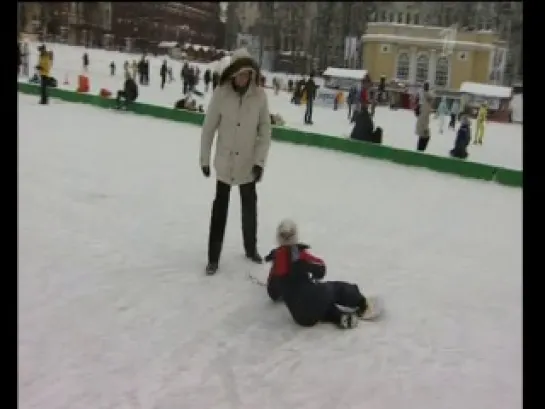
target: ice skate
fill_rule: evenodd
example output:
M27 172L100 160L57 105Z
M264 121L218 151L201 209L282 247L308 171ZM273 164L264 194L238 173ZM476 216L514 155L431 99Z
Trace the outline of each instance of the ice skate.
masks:
M339 328L344 329L351 329L357 327L358 323L358 318L356 314L354 313L343 313L341 316L338 324Z
M218 263L208 263L205 269L206 276L207 275L213 275L217 273L218 269Z
M377 297L372 296L367 298L367 308L362 312L358 314L358 315L361 320L370 321L376 320L380 315L382 311L382 304L381 300Z
M256 252L250 253L246 253L246 258L251 261L257 264L261 264L263 263L263 259L262 258L257 251Z

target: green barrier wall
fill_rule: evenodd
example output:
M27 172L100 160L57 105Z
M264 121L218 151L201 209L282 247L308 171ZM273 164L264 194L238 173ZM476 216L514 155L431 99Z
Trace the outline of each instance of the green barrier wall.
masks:
M377 159L386 160L400 164L427 168L431 170L460 176L488 181L494 181L507 186L522 187L523 181L523 172L521 171L467 161L427 154L347 139L301 131L284 127L273 127L272 137L276 140L339 151ZM202 126L205 114L179 110L142 103L136 103L131 106L130 111L139 114ZM103 98L98 96L59 89L50 89L49 96L69 102L85 103L104 108L114 108L114 100ZM35 95L39 95L39 87L35 85L26 83L18 83L19 92Z

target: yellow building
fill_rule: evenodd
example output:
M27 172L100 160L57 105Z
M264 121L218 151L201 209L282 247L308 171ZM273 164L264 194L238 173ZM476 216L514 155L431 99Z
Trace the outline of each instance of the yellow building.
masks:
M479 83L502 83L507 56L507 48L505 42L500 41L497 35L490 31L463 32L450 28L411 25L391 23L369 23L367 33L362 37L363 53L363 67L367 70L373 81L377 81L383 74L387 80L394 79L411 84L419 84L428 81L433 88L458 90L463 82L467 81Z

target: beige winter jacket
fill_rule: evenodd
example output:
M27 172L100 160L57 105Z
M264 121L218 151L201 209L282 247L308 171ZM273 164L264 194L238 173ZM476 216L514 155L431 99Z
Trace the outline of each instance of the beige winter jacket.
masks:
M265 166L271 141L271 125L267 97L263 88L257 86L260 76L259 67L244 48L233 52L230 64L223 72L220 78L219 85L214 92L205 117L201 137L200 166L210 166L211 150L216 130L217 135L214 164L217 180L230 185L239 185L251 182L255 179L252 173L253 165ZM251 69L252 73L251 83L245 94L241 95L234 90L231 84L231 79L240 69Z
M423 92L423 100L421 101L420 112L416 122L416 135L420 137L430 137L430 133L429 126L430 116L432 112L432 108L433 94L430 92Z

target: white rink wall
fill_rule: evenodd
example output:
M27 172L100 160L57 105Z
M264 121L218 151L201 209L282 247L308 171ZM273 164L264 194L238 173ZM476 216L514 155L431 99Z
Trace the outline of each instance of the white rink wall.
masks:
M54 62L52 74L59 82L59 88L75 90L78 75L82 73L82 54L87 51L90 60L89 73L92 94L97 94L101 88L107 88L114 92L123 86L123 64L125 60L138 60L142 55L64 45L47 43L47 47L54 52ZM329 108L315 106L313 116L314 126L304 125L304 114L305 106L296 106L290 103L291 95L285 91L276 96L272 90L268 89L270 111L281 115L286 122L286 127L345 138L349 136L352 127L348 122L346 108L335 111ZM487 126L483 146L469 146L470 161L522 170L522 124L503 124L490 122ZM173 107L176 100L182 98L182 85L180 79L181 62L172 60L167 57L150 57L150 85L139 87L139 101L162 106ZM382 127L384 131L383 144L403 149L414 150L416 146L415 124L416 119L412 111L404 110L392 111L385 107L378 107L375 116L375 124ZM438 134L438 119L432 118L430 127L432 136L426 153L447 157L454 144L455 132L445 129L444 134ZM165 58L169 61L169 66L172 66L175 82L166 85L164 90L160 89L159 67ZM30 62L31 72L36 64L38 43L32 43L30 47L32 54ZM273 76L277 76L286 81L290 76L284 74L263 72L267 79L267 84L271 84ZM211 91L202 98L197 97L198 103L207 106L211 95ZM202 74L207 68L214 69L216 62L208 64L191 64L200 67ZM113 78L109 73L109 65L112 60L116 63L116 74ZM70 85L62 85L66 75ZM197 88L204 91L202 79Z

